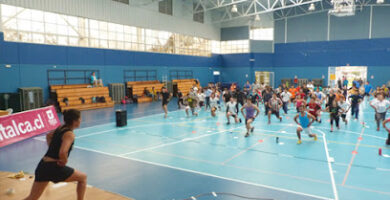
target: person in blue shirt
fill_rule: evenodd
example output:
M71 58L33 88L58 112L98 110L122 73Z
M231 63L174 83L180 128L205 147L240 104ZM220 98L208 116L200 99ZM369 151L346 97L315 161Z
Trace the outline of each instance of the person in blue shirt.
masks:
M210 97L212 93L212 91L210 87L208 87L205 92L206 99L205 97L206 102L204 103L206 103L205 110L207 110L207 108L210 108Z
M91 76L90 77L91 85L92 85L96 86L97 84L97 79L95 73L96 72L92 72Z
M372 86L370 85L368 81L367 81L364 87L365 91L364 97L365 96L367 96L369 98L373 90Z
M349 83L347 79L345 78L343 82L343 86L346 86L347 87Z
M356 78L353 82L353 83L356 87L357 88L359 89L360 88L360 84L358 80Z

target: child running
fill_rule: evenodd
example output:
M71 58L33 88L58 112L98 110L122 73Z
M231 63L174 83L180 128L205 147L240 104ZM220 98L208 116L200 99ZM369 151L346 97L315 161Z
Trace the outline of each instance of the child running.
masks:
M346 125L348 124L348 120L346 119L346 115L348 112L350 108L350 104L349 103L345 101L345 96L343 99L342 97L338 103L339 106L341 110L341 117L343 121Z
M330 120L331 128L330 132L333 132L333 124L335 120L336 126L339 130L340 129L339 125L339 121L340 111L341 109L338 104L336 99L333 99L333 103L332 101L326 108L326 112L327 110L330 114Z
M321 123L321 107L317 100L317 99L316 95L312 95L312 96L307 106L309 107L309 113L314 116L317 122Z
M296 107L296 109L299 114L300 111L299 110L301 106L305 106L306 108L306 101L303 99L302 99L300 95L296 95L296 99L294 100Z
M259 108L252 103L251 99L247 99L246 104L241 108L241 112L242 114L245 118L245 124L247 129L247 133L246 133L245 137L248 137L250 132L252 132L253 134L254 128L255 127L251 127L251 124L259 114L260 112ZM256 110L256 115L255 113ZM245 113L244 111L245 109Z
M284 88L282 93L280 95L282 100L284 113L285 115L288 114L288 105L290 101L290 99L292 96L293 95L289 92L288 92L287 88Z
M216 116L216 113L215 113L218 107L218 103L219 99L216 95L215 93L212 93L210 97L210 104L211 116L214 117Z
M298 140L297 144L301 144L302 143L301 138L301 132L303 131L309 135L309 137L314 137L315 142L317 139L317 135L312 133L310 128L311 124L315 121L315 117L310 114L311 113L306 112L306 107L302 105L299 108L300 113L295 116L294 121L298 124L297 133ZM299 118L299 123L298 121Z
M380 131L380 123L385 120L386 114L388 109L390 109L390 103L388 100L384 99L384 97L383 93L378 93L375 99L370 102L370 106L375 109L375 119L377 126L377 131Z
M270 99L268 103L269 107L268 116L268 124L271 124L271 115L274 114L280 121L281 122L282 120L282 116L281 118L279 111L281 106L282 107L283 105L282 100L281 100L278 98L276 93L273 93L272 98Z
M185 111L188 118L189 114L188 112L190 109L193 116L198 116L198 114L195 110L195 109L197 105L198 100L196 96L194 95L196 94L190 94L190 93L185 97L184 97L183 101L186 106L185 109Z
M238 116L238 110L236 106L237 102L236 102L235 98L230 98L228 102L226 104L226 112L227 122L228 120L227 125L230 125L230 116L234 118L235 119L235 123L239 123L240 122L241 124L241 120Z

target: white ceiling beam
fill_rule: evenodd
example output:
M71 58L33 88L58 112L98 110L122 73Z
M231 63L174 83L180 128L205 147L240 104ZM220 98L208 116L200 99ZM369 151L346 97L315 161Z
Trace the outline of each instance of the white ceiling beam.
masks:
M226 2L226 4L224 0L221 1L216 3L220 3L218 5L214 4L214 2L212 2L213 6L209 7L204 7L204 11L200 11L202 12L206 12L217 9L222 8L229 6L246 2L248 2L248 0L231 0L230 2ZM205 0L198 0L202 2L207 1ZM199 11L195 12L193 13L198 13ZM209 1L210 3L210 0L206 0Z
M296 4L283 5L283 4L276 6L272 9L268 9L257 0L255 0L258 5L264 9L260 10L255 9L257 10L254 12L250 12L240 15L234 17L230 16L229 20L223 19L215 21L213 22L215 23L219 23L227 21L241 18L246 17L254 16L255 15L267 13L275 11L282 10L289 8L292 8L300 6L317 2L321 1L323 0L302 0L300 3Z

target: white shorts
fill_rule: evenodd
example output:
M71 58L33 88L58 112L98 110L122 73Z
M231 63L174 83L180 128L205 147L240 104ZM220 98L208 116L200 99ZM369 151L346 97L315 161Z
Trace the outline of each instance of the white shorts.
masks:
M304 128L302 126L298 126L298 127L303 129L303 132L309 135L311 135L312 134L311 129L310 127Z

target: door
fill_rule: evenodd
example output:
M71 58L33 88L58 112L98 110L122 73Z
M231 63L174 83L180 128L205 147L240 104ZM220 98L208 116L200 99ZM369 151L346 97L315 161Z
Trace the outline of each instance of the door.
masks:
M344 79L348 80L348 87L352 87L353 81L356 80L360 80L364 83L367 79L367 67L365 66L341 66L337 67L329 67L329 78L328 80L329 86L333 87L337 87L337 83L339 79L340 80L343 81Z
M274 87L274 72L262 71L256 71L255 74L256 83L264 83L264 84L269 86Z

